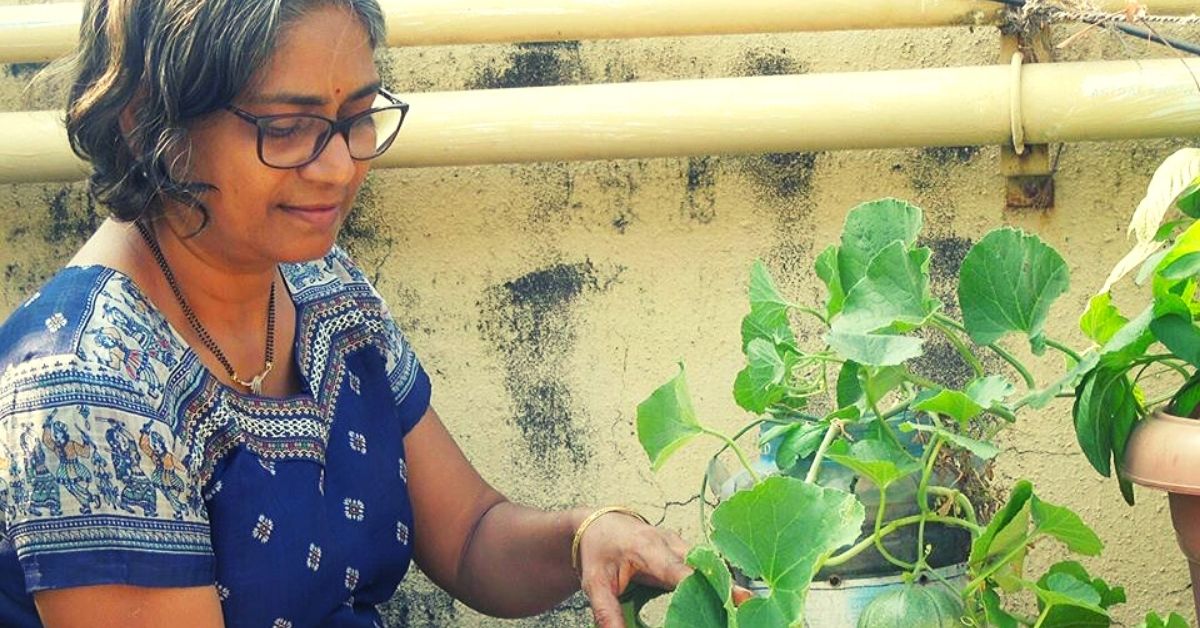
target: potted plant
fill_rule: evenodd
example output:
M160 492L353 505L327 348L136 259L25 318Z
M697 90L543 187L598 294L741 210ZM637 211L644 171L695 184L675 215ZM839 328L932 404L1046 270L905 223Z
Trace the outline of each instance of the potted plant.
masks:
M1058 541L1077 554L1094 557L1103 549L1100 539L1073 511L1038 498L1029 481L1019 480L988 522L970 498L971 484L960 480L984 469L1000 450L989 441L1025 407L1042 407L1096 367L1098 352L1082 355L1046 336L1044 325L1054 299L1067 290L1068 270L1058 253L1035 236L1008 228L992 231L974 245L961 264L957 285L958 315L931 295L929 270L932 252L919 244L922 210L901 200L883 199L858 206L848 213L839 243L822 251L814 266L829 295L821 306L799 305L782 296L763 263L755 263L750 277L750 310L741 324L742 349L748 362L733 384L735 401L753 417L742 429L728 436L700 421L682 369L637 407L637 435L656 471L678 449L700 434L716 438L737 460L744 480L718 478L720 465L710 464L702 485L729 489L709 516L700 498L703 541L687 557L696 571L672 594L665 625L693 628L736 626L960 626L965 619L981 626L1108 626L1108 608L1125 600L1124 591L1090 575L1079 562L1060 562L1036 578L1023 573L1024 558L1035 543ZM972 380L957 389L915 366L930 335L945 337L972 370ZM1012 332L1026 337L1035 356L1049 348L1067 355L1075 366L1055 382L1039 385L1024 363L998 343ZM738 579L758 584L759 595L736 607L731 586ZM737 441L756 432L767 454L753 462ZM1016 595L1037 599L1037 616L1024 616L1005 603ZM818 575L837 609L817 610L813 590ZM842 576L844 566L871 554L879 568ZM793 329L792 315L805 317L810 343L803 343ZM1150 622L1182 621L1151 615ZM1019 388L1008 379L1012 372L1023 382ZM877 587L854 586L869 578ZM980 359L984 350L998 359Z
M1115 266L1100 293L1093 297L1081 321L1081 328L1098 346L1093 352L1099 356L1077 387L1073 416L1079 445L1094 468L1107 477L1116 470L1121 493L1133 505L1132 482L1168 491L1177 539L1189 563L1198 616L1200 610L1200 470L1192 458L1200 448L1200 370L1200 328L1195 324L1200 308L1196 298L1197 276L1200 270L1200 149L1189 148L1176 152L1159 167L1133 217L1128 231L1137 237L1133 250ZM1113 286L1137 268L1134 283L1149 292L1150 298L1130 320L1112 303Z

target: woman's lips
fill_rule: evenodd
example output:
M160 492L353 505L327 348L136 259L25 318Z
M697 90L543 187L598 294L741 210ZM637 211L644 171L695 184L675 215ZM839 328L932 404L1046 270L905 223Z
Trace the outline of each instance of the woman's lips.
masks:
M336 223L338 216L338 205L308 205L304 206L282 205L280 207L289 214L318 227L327 228Z

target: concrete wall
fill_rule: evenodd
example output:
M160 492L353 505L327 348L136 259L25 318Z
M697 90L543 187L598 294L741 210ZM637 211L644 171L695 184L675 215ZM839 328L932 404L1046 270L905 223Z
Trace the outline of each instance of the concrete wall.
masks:
M584 503L628 503L695 540L698 482L712 443L690 445L660 474L652 474L634 435L635 406L685 362L703 421L731 430L747 419L730 396L733 377L743 364L738 341L749 264L762 257L794 300L817 303L820 285L810 268L815 254L836 238L845 211L862 201L884 196L904 197L923 207L940 297L954 303L946 282L971 243L993 226L1012 225L1037 233L1060 250L1071 265L1072 286L1050 323L1050 334L1080 343L1075 318L1126 247L1124 228L1157 163L1189 140L1058 146L1057 207L1047 212L1006 212L997 147L798 153L484 167L376 171L369 180L343 241L376 279L435 382L434 403L474 463L500 489L517 500L552 508ZM383 66L385 80L396 92L981 64L995 61L1000 41L995 29L810 34L391 50ZM1097 477L1075 446L1067 403L1059 401L1040 413L1027 413L1006 435L995 482L1003 492L1017 476L1032 479L1043 498L1076 508L1107 543L1104 557L1084 561L1095 574L1127 587L1130 603L1116 615L1132 624L1148 609L1188 611L1191 597L1186 570L1175 548L1163 495L1140 490L1138 507L1125 507L1113 481ZM0 315L7 312L59 267L97 224L103 211L88 200L81 184L0 186L0 268ZM511 623L481 618L414 574L389 606L390 617L411 626L590 626L585 600L579 595L545 617ZM1165 51L1096 31L1062 52L1070 60L1162 55ZM52 101L21 102L20 93L35 67L1 66L0 105L4 110L51 107ZM927 367L947 372L964 372L949 347L931 344ZM1030 562L1038 570L1064 555L1047 543ZM1056 366L1049 357L1038 371L1046 375Z

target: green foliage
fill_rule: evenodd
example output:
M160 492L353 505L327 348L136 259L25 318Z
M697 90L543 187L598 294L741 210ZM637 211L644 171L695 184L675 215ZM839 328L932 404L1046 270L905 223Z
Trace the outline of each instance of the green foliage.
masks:
M810 582L823 566L836 566L881 543L885 536L933 523L966 529L971 535L967 585L953 593L941 586L909 587L876 601L877 621L865 625L945 626L967 624L1000 626L1109 626L1108 607L1124 602L1124 591L1088 574L1079 563L1061 562L1035 580L1025 574L1026 558L1036 545L1054 543L1082 556L1096 556L1104 547L1095 533L1070 509L1041 500L1027 480L1017 481L1008 500L983 527L977 522L973 504L955 487L935 486L935 470L945 459L983 467L1002 453L992 435L1026 407L1042 408L1059 396L1075 394L1073 412L1081 446L1091 463L1104 474L1118 467L1132 426L1145 410L1133 369L1146 361L1159 332L1171 326L1173 345L1192 343L1184 328L1200 310L1191 301L1200 264L1200 230L1185 229L1159 259L1151 276L1157 303L1132 319L1124 317L1106 292L1092 298L1079 326L1096 348L1079 353L1047 336L1046 324L1055 300L1068 289L1068 270L1060 255L1036 236L1004 227L982 237L964 257L956 290L962 318L958 320L931 295L929 273L933 252L919 245L922 211L903 200L883 199L856 206L847 214L840 241L822 250L813 267L828 292L815 308L785 298L763 262L755 262L749 274L749 311L740 324L745 365L733 380L734 399L755 421L731 437L705 427L696 416L682 370L638 407L638 437L655 469L688 440L702 434L718 438L747 470L735 484L745 487L725 499L705 520L707 541L687 557L695 571L676 591L667 612L666 626L751 628L801 625ZM877 519L864 525L864 507L855 496L823 485L831 466L853 474L855 487L875 486L886 502L900 481L916 488L915 515L890 519L894 509L879 507ZM960 391L917 367L926 339L944 337L975 373ZM1026 336L1035 355L1050 347L1064 354L1063 374L1041 383L1001 344L1013 332ZM777 470L761 478L736 441L758 423L759 445L773 451ZM735 607L731 595L731 569L766 584L767 593ZM914 579L930 570L925 546L913 565L896 560ZM1168 238L1177 231L1151 216L1146 229ZM1036 599L1040 616L1031 619L1008 608L1031 608ZM981 350L995 355L994 360L980 360Z

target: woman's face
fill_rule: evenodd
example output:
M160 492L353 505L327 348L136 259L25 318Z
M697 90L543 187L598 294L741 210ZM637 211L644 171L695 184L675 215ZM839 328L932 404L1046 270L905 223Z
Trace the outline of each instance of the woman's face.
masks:
M210 183L218 188L201 196L209 210L209 225L195 237L185 241L188 247L201 247L207 258L247 270L275 263L303 261L321 257L329 251L368 170L368 162L351 160L344 136L335 134L317 160L295 169L274 169L261 162L257 153L257 126L225 110L214 113L188 130L192 146L190 180ZM343 119L372 107L380 82L367 32L358 17L346 8L326 7L315 9L284 28L277 51L233 105L255 116L291 113L317 114L332 119ZM181 223L177 232L191 233L198 224L196 213L169 208L168 215Z

